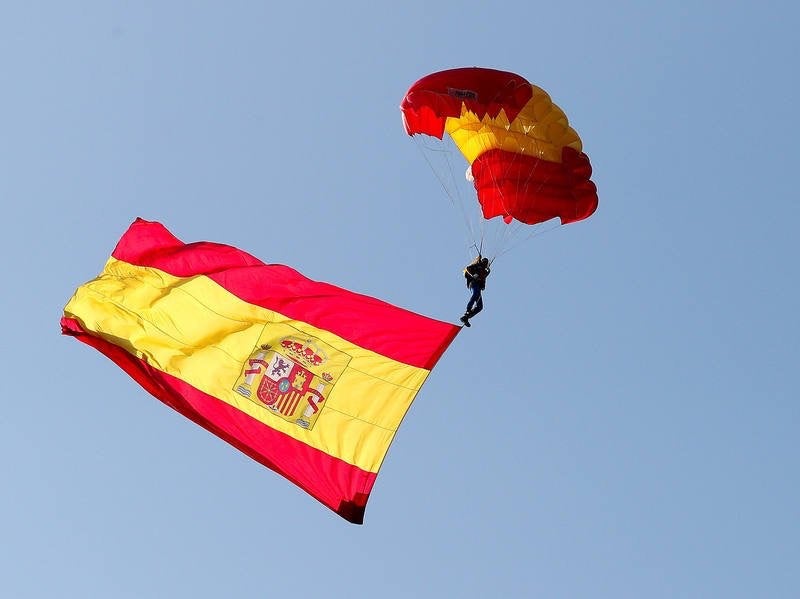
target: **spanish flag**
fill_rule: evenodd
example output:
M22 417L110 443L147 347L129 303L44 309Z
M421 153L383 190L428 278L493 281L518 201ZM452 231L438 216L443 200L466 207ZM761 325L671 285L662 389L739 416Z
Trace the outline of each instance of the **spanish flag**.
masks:
M137 219L121 238L99 277L79 287L64 309L61 331L101 351L158 399L295 484L350 522L362 524L365 507L384 457L403 418L422 385L460 328L327 283L312 281L288 266L264 263L236 247L208 242L184 244L159 223Z

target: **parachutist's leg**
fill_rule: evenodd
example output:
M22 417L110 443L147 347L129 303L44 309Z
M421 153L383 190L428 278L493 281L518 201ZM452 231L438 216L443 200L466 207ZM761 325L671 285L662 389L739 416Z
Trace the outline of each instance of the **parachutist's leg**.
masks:
M471 301L474 305L471 309L468 309L468 318L472 318L480 312L482 311L483 307L482 297L479 290L477 297L474 303Z
M474 308L478 305L480 305L482 309L482 304L481 291L479 287L472 287L472 294L466 308L466 314L472 313ZM480 308L477 310L480 311Z

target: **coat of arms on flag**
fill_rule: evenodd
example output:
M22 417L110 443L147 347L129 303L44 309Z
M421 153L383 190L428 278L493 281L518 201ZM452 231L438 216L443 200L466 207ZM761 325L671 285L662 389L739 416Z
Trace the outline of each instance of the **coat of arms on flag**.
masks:
M258 342L245 363L234 387L237 393L268 408L274 414L305 429L312 429L328 396L350 360L350 356L334 349L318 339L309 337L294 329L287 331L289 325L267 324Z

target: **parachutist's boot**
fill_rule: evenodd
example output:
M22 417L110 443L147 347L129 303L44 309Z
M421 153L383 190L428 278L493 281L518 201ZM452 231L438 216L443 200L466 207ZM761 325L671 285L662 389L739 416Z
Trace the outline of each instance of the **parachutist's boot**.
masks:
M466 313L460 318L460 321L465 325L463 326L469 327L471 326L469 320L469 315L470 314Z

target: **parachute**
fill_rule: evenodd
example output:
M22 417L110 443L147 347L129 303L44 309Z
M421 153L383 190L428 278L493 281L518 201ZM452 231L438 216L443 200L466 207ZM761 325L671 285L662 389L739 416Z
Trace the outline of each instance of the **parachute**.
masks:
M580 221L592 215L598 206L597 188L590 179L592 171L588 156L583 152L581 138L570 126L567 117L544 90L512 72L473 67L447 70L425 76L410 87L400 106L406 132L413 137L421 136L440 140L449 138L468 163L467 178L475 188L481 220L499 219L501 226L535 225L557 218L564 224Z

